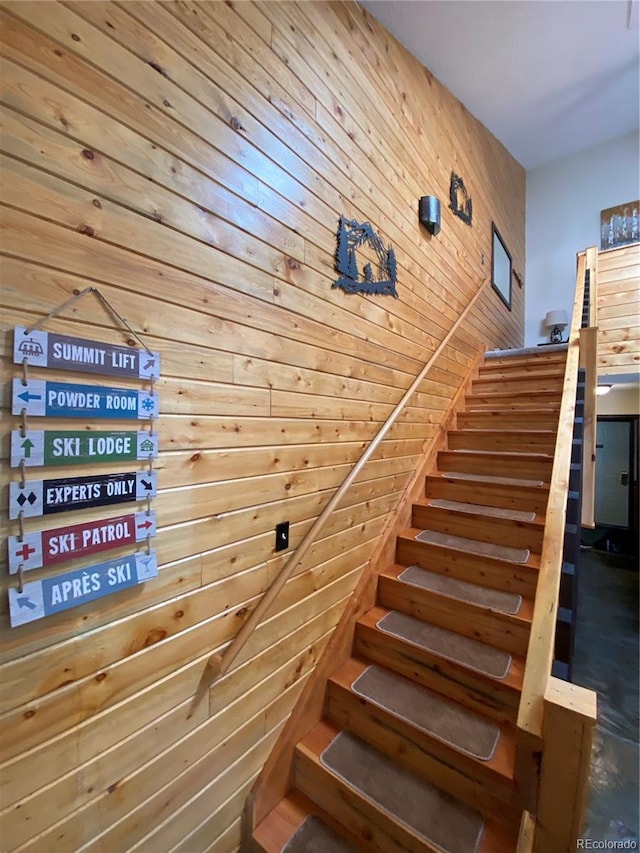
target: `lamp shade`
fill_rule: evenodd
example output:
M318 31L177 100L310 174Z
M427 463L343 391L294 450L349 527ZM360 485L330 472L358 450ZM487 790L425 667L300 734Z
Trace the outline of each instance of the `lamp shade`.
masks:
M567 311L563 310L555 310L547 312L544 323L547 328L556 327L565 327L568 323Z

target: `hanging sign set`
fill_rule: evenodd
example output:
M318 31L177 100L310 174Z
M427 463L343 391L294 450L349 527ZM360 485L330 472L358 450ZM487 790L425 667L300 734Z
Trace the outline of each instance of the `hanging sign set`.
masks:
M12 383L12 413L21 417L21 428L11 432L11 467L20 469L20 480L9 483L9 518L18 521L19 533L7 538L9 571L18 578L17 586L9 588L10 623L14 627L88 602L158 576L156 553L149 545L156 532L156 515L150 500L157 495L157 472L153 470L153 460L158 456L158 438L152 426L159 413L154 383L159 377L160 359L158 353L50 333L33 328L15 327L13 362L22 365L23 375ZM23 519L82 509L146 501L146 508L105 519L87 521L26 533ZM26 480L25 467L83 464L88 465L131 461L148 463L146 470L52 479ZM150 390L122 388L31 379L27 373L30 366L143 380ZM27 419L40 417L77 418L88 420L148 420L148 430L85 430L29 429ZM145 549L25 584L24 573L128 545L141 547ZM75 299L92 290L137 338L129 326L98 291L90 287Z

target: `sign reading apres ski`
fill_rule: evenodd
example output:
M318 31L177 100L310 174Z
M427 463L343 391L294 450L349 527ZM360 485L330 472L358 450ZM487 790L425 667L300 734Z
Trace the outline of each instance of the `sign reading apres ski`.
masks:
M15 586L8 589L10 612L11 627L40 619L49 615L75 607L140 583L157 576L158 572L156 554L152 549L149 554L141 552L52 577L24 584L22 593Z
M27 331L25 327L15 327L13 359L15 363L22 364L25 358L30 366L34 366L135 378L158 378L160 373L160 357L158 353L41 331Z
M90 555L122 546L144 541L156 535L156 517L154 511L141 511L107 519L90 521L47 530L24 533L22 537L14 536L8 537L8 554L10 574L16 574L20 568L26 571Z
M145 419L158 417L158 395L146 391L37 380L24 381L14 377L12 388L12 414L19 415L23 412L29 416L47 416L64 418L75 417L84 417L104 419Z
M19 467L22 463L26 466L77 464L146 460L158 457L158 434L144 431L118 431L108 432L28 430L23 434L20 430L13 430L11 434L11 467Z

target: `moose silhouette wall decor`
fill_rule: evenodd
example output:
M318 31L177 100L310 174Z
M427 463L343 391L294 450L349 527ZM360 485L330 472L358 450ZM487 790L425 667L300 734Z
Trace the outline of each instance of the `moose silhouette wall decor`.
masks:
M467 224L471 226L472 222L472 200L468 193L462 178L452 172L450 186L450 202L449 206L452 211Z
M368 293L398 296L396 289L397 275L397 267L395 253L391 245L386 250L381 238L368 222L360 223L341 216L337 236L336 260L335 265L340 278L335 281L331 287L343 289L346 293ZM370 259L363 257L362 274L359 269L357 255L359 249L361 255L370 254Z

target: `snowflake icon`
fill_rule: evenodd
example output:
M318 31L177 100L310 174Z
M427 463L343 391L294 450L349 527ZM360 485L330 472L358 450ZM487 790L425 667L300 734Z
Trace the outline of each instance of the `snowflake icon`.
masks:
M152 398L148 397L148 398L144 399L142 403L142 407L148 412L153 410L155 406L154 401Z

